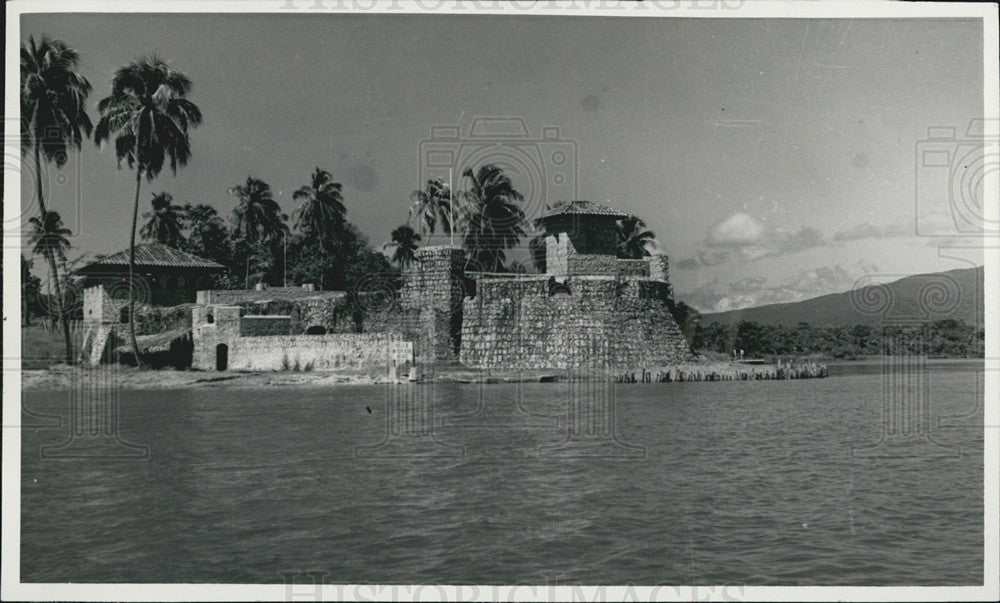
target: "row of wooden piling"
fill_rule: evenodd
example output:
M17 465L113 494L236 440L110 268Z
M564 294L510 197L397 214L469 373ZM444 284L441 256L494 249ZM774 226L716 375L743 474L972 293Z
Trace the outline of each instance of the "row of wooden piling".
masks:
M628 371L613 375L615 383L683 382L690 381L747 381L818 378L828 377L828 371L825 365L812 362L810 363L791 363L772 365L749 365L736 363L724 364L676 366L651 370Z

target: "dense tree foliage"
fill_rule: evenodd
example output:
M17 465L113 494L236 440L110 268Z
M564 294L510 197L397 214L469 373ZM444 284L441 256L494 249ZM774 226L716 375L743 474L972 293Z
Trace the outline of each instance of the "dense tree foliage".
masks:
M468 185L468 189L462 192L462 217L464 230L463 241L471 265L482 271L501 272L505 270L506 251L516 246L525 232L525 216L522 208L523 196L515 189L508 175L498 165L486 164L475 170L468 168L462 174Z
M644 221L636 216L632 215L619 221L617 226L618 230L618 243L617 247L618 257L625 259L639 259L651 255L650 249L654 246L655 234L651 231L645 229L646 225Z
M984 329L956 319L946 319L907 326L892 325L883 327L875 327L866 325L821 327L815 327L803 322L793 327L763 325L753 321L741 321L735 325L725 325L715 322L706 326L696 325L691 337L692 347L698 350L731 354L733 350L743 350L748 357L819 355L839 359L847 359L868 355L889 355L912 354L945 357L982 357L984 353Z
M172 195L166 192L162 192L154 195L151 201L152 211L143 213L143 217L146 221L139 232L143 241L153 241L176 247L181 247L183 239L182 233L185 208L172 203Z

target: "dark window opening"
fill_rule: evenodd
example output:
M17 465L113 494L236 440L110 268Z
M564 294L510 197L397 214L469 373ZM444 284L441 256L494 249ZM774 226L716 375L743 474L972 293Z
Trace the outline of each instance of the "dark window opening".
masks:
M208 312L206 316L206 321L209 325L214 323L214 315L212 312Z
M120 323L125 324L129 323L129 306L123 306L120 311Z
M306 335L323 335L327 333L325 326L314 325L307 328Z

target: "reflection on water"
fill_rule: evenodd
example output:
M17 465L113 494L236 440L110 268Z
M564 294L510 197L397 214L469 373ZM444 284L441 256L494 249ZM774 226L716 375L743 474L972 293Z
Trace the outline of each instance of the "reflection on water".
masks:
M833 377L819 381L617 384L611 396L615 442L643 451L642 455L601 454L602 440L591 439L598 452L560 456L544 452L573 439L573 413L566 384L427 385L417 398L432 401L433 408L419 407L429 429L396 429L405 451L409 435L447 454L357 455L392 435L389 413L405 393L388 386L121 392L120 429L125 440L150 447L150 460L40 460L39 447L66 439L56 428L23 432L21 579L30 582L282 582L281 572L326 572L328 582L437 583L734 584L981 584L983 579L982 482L982 363L942 370L932 361L927 395L936 440L963 453L954 459L915 455L892 458L852 458L850 450L878 442L882 426L881 369L858 364L830 366ZM67 413L68 393L29 393L26 405L39 412Z

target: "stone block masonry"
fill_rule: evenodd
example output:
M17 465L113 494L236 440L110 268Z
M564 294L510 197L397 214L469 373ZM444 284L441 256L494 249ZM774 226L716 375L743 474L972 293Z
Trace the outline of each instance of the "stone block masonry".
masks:
M413 345L398 332L307 335L288 335L289 316L240 316L240 306L198 306L193 311L194 345L192 367L203 370L273 371L281 370L392 369L413 362Z
M240 321L240 333L241 337L254 336L291 335L291 317L279 315L244 315Z
M468 289L464 272L465 256L463 249L445 246L417 249L413 264L404 271L400 299L400 311L405 317L403 329L416 344L417 358L423 362L453 362L457 360L461 342L463 300Z
M412 344L403 341L401 336L389 334L333 334L312 336L308 335L275 337L267 336L241 337L232 341L228 350L230 370L246 371L311 370L321 371L325 370L391 367L394 362L400 365L412 359Z
M479 280L477 295L465 301L460 360L464 364L475 367L516 370L544 368L607 367L605 368L663 365L690 360L692 355L682 334L669 311L666 295L670 285L648 279L589 276L566 278L557 290L550 287L548 278Z

